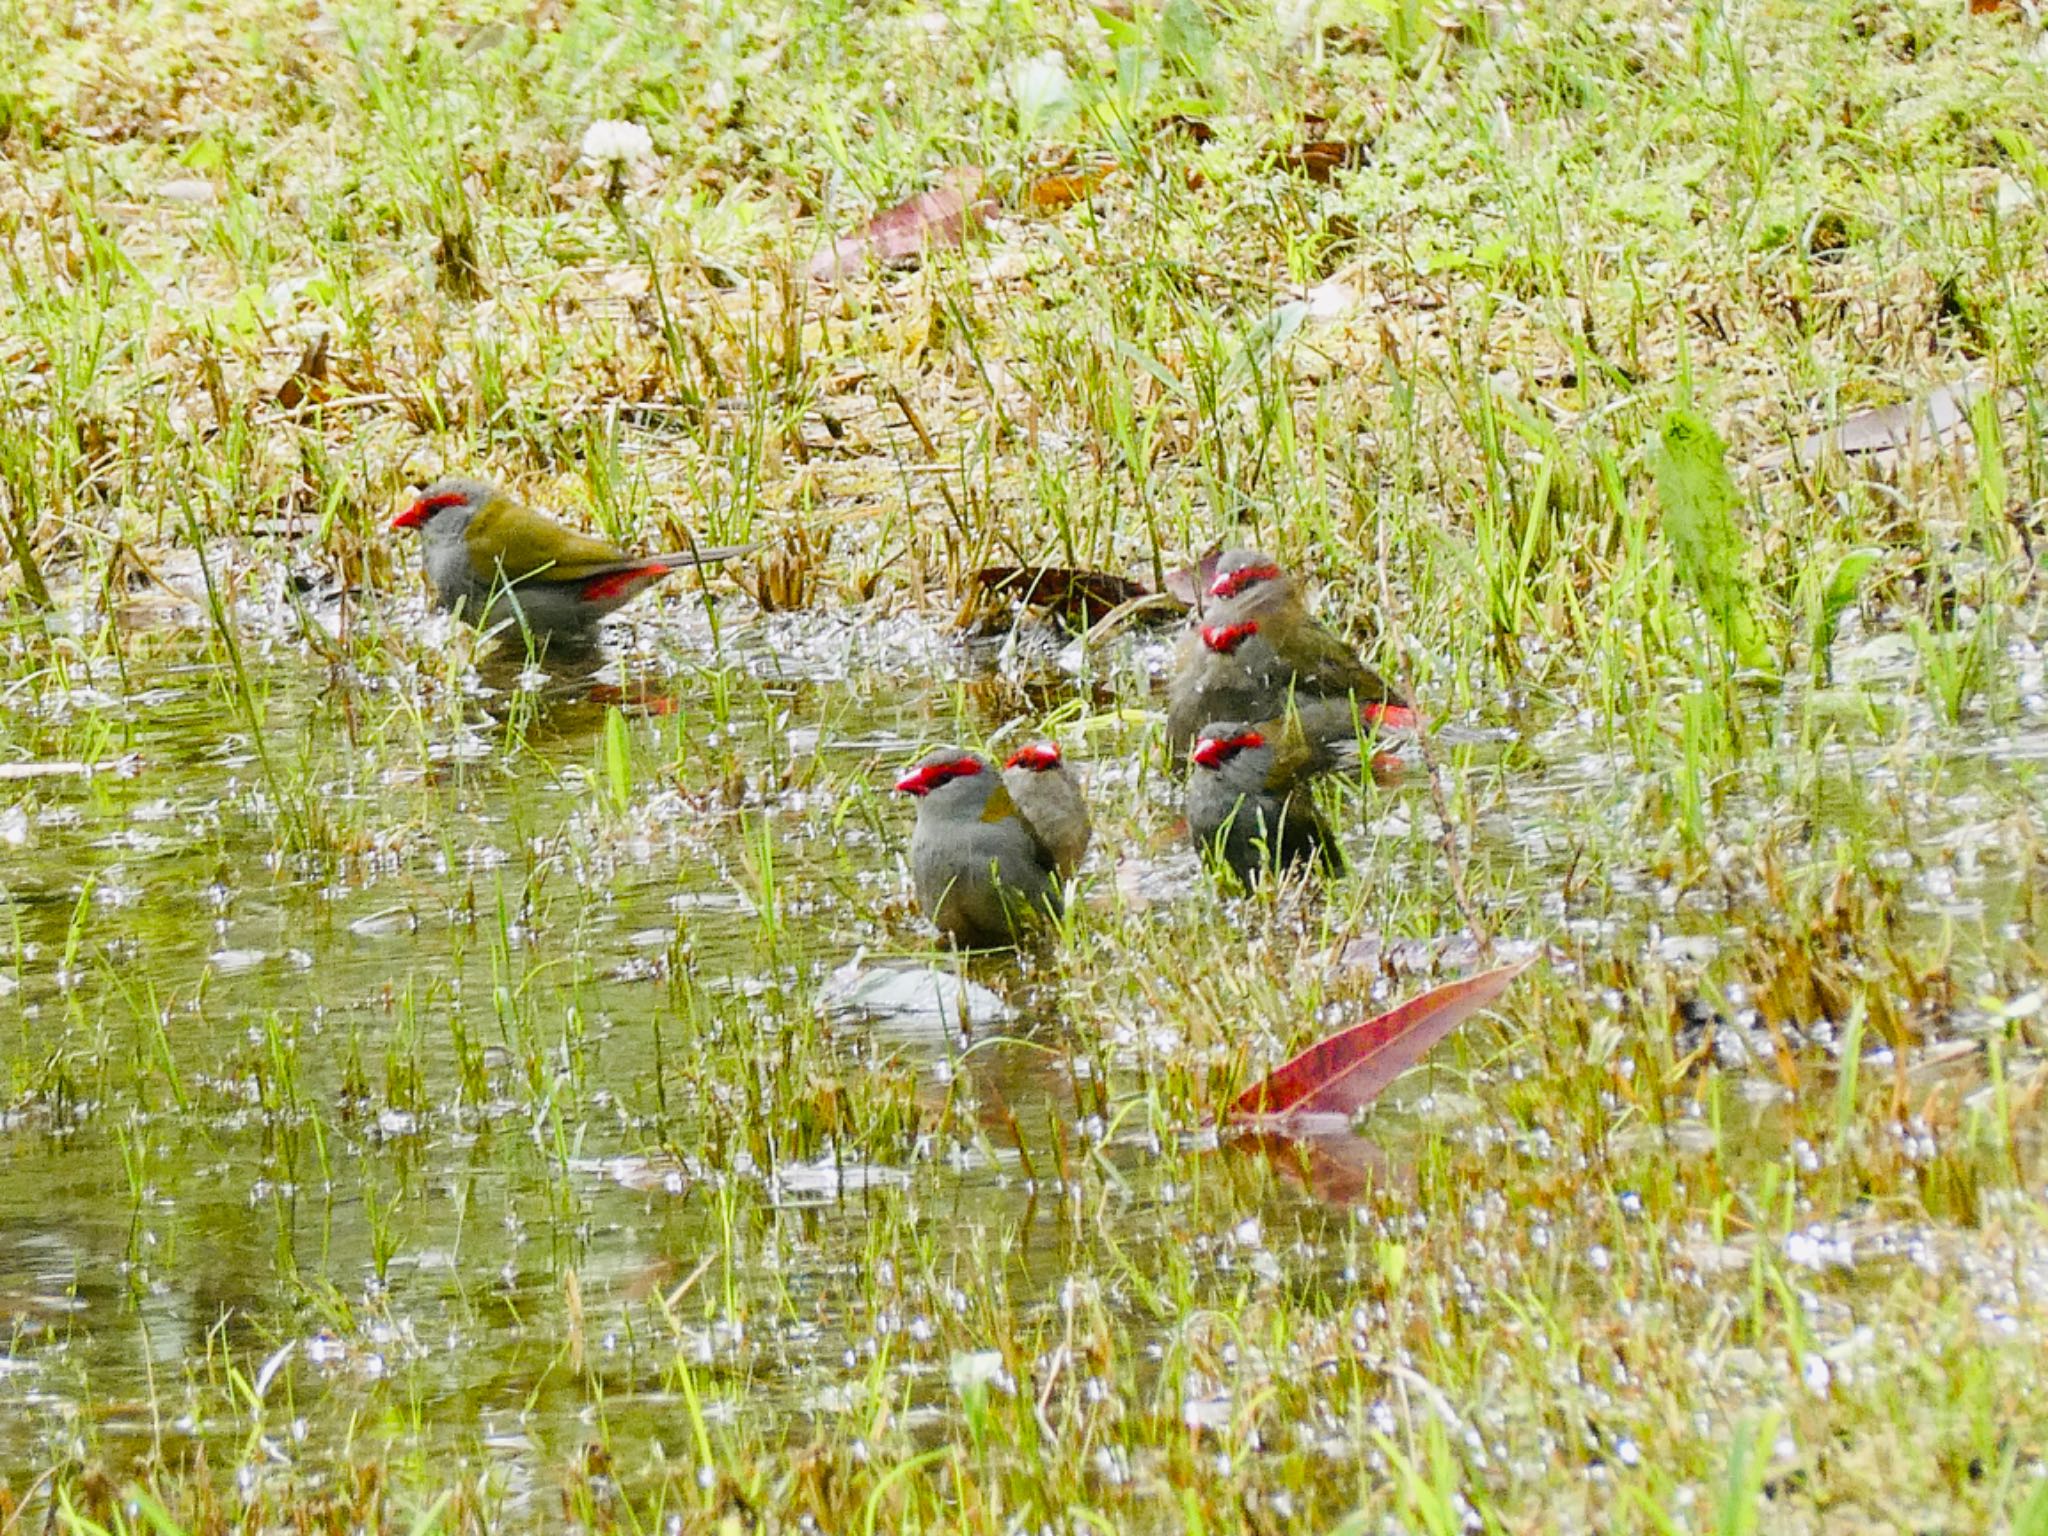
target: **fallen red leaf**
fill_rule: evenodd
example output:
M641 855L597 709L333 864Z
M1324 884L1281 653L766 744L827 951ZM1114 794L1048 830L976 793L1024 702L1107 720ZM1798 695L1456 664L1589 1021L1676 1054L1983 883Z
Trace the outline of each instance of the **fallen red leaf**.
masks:
M858 232L844 236L810 262L809 275L816 281L831 282L871 260L887 264L917 256L930 247L958 247L969 224L979 214L985 173L975 166L955 166L943 171L936 186L876 215Z
M1464 1020L1493 1003L1533 961L1535 956L1436 988L1389 1011L1332 1035L1287 1062L1233 1101L1231 1114L1266 1119L1309 1114L1351 1115L1373 1102L1388 1086Z

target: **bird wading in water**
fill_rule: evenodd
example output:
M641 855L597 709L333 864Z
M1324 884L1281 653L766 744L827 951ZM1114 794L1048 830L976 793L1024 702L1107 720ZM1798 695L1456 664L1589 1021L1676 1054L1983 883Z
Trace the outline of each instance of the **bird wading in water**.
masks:
M917 815L909 849L913 883L921 910L957 946L980 948L1013 946L1064 908L1055 854L1020 811L1003 778L980 756L954 748L928 753L894 788L917 799Z
M594 641L599 621L672 571L731 559L752 551L753 545L704 548L634 557L605 540L569 528L517 501L486 480L449 476L430 485L391 525L394 530L416 529L422 534L424 567L436 606L483 630L512 619L537 649L553 644L580 648Z

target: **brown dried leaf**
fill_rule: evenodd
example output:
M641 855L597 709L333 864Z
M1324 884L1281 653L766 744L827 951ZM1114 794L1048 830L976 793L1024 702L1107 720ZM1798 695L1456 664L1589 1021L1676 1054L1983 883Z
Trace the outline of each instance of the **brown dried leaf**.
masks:
M1330 183L1338 170L1355 168L1365 162L1365 146L1355 143L1327 140L1314 140L1284 152L1279 158L1279 163L1291 172L1305 176L1319 183Z
M1176 132L1185 136L1198 145L1207 144L1215 138L1215 130L1207 121L1182 114L1176 114L1162 120L1158 126L1162 132Z
M972 579L989 594L1010 597L1023 604L1048 608L1067 617L1080 617L1093 624L1121 605L1150 595L1148 589L1134 581L1108 573L1061 567L990 566L976 571Z
M331 334L323 330L316 340L307 347L292 374L280 385L275 394L277 403L287 409L294 408L315 395L324 396L327 392L324 386L328 376L328 352Z
M1090 198L1096 190L1117 168L1114 162L1083 170L1072 170L1044 177L1033 183L1026 197L1032 208L1041 213L1057 212Z

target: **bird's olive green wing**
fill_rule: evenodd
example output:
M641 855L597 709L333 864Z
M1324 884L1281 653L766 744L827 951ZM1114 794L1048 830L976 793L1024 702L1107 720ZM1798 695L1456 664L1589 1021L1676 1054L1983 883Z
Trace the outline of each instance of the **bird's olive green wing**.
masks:
M528 578L574 581L603 574L628 559L623 552L605 540L572 530L521 504L504 497L496 497L475 516L465 533L473 569L480 581L495 581L501 571L504 579L515 583Z
M1318 694L1351 694L1362 703L1397 702L1395 695L1383 678L1361 663L1352 648L1330 631L1311 621L1300 626L1292 653L1298 690Z
M1266 779L1266 788L1275 793L1284 793L1319 775L1343 766L1348 756L1355 762L1355 756L1325 740L1305 734L1297 716L1289 715L1261 723L1255 727L1273 750L1273 760Z

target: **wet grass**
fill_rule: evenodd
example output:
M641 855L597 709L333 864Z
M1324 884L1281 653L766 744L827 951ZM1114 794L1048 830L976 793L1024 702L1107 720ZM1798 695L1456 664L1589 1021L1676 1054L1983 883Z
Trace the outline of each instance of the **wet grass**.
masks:
M0 1530L2048 1530L2048 1422L2032 1388L2044 1343L2043 610L2044 40L2031 12L1946 5L1196 8L1158 11L593 7L0 9L0 486L0 1325ZM1159 631L1086 639L986 608L976 567L1055 562L1157 578L1217 540L1272 546L1425 711L1428 761L1334 795L1353 872L1327 891L1230 898L1198 878L1158 750ZM413 548L384 531L406 488L460 467L629 542L761 540L758 562L629 609L600 665L529 670L425 612ZM893 770L933 741L1009 742L1051 732L1086 769L1099 837L1058 943L1016 961L936 955L910 904ZM1551 956L1341 1139L1297 1146L1216 1137L1211 1112L1284 1054L1504 947ZM1682 408L1727 440L1738 548L1769 665L1737 669L1671 537L1657 442ZM988 170L993 204L962 250L823 286L804 271L830 240L964 163ZM1807 435L1964 382L1980 390L1905 452L1845 454ZM577 158L593 118L645 124L655 156L616 169ZM1046 176L1108 165L1083 202L1043 208Z

